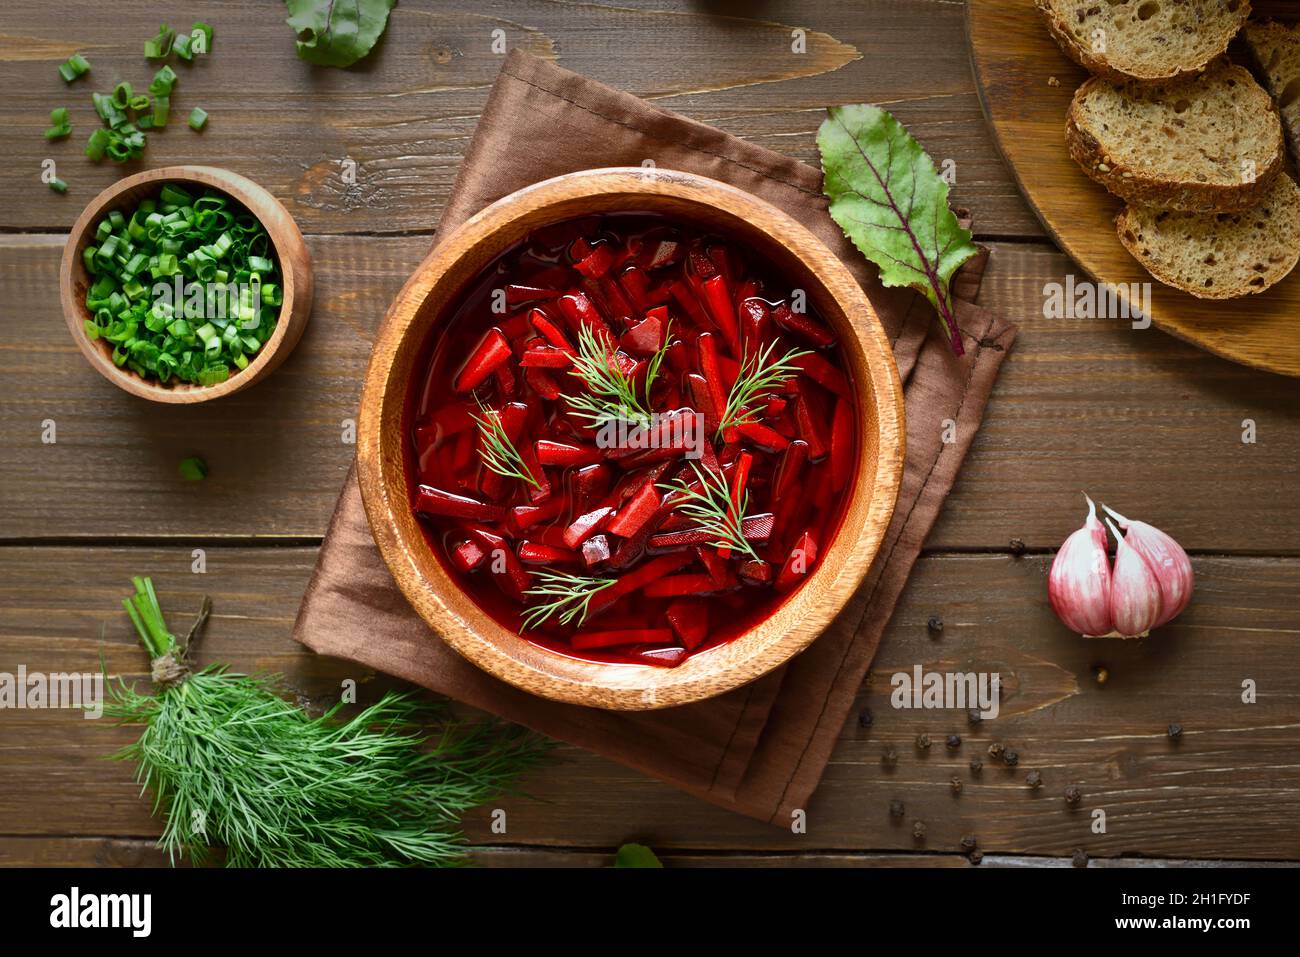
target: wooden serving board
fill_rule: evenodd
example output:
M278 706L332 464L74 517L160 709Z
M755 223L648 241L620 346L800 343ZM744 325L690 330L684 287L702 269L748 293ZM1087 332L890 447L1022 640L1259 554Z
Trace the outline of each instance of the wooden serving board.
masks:
M1088 178L1068 155L1064 140L1065 116L1074 91L1088 74L1068 59L1053 40L1031 0L969 0L968 31L974 71L985 115L1022 191L1050 234L1092 280L1125 288L1132 283L1150 283L1150 315L1154 326L1235 362L1285 375L1300 376L1300 268L1264 294L1226 301L1201 300L1156 282L1119 242L1112 221L1124 204ZM1290 19L1296 15L1293 4L1255 0L1256 15Z

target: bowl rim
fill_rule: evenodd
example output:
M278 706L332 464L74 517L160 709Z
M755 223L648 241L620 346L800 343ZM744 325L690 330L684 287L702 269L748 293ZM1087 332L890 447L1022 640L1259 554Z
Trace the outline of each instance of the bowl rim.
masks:
M300 277L292 265L299 249L305 257L306 246L294 219L271 192L245 176L222 168L199 165L176 165L141 171L111 183L88 202L73 225L64 246L59 272L60 294L66 326L91 367L124 391L152 401L173 404L195 404L231 394L258 382L288 356L281 349L293 350L303 329L290 329L297 308L310 310L311 283L309 258L305 258L308 274ZM159 190L170 183L205 185L242 204L266 229L280 266L283 295L275 330L246 368L233 373L223 382L205 386L188 383L167 385L113 364L110 354L90 340L82 324L89 316L83 299L75 296L74 279L82 269L81 251L98 222L119 203L123 195L144 184ZM257 208L264 207L278 213L273 224ZM285 344L292 331L294 338Z
M806 227L770 203L739 188L699 175L658 168L612 167L565 173L510 193L475 214L436 244L397 294L379 330L363 387L357 433L357 474L363 501L377 547L402 592L437 637L482 670L523 690L554 700L615 710L646 710L683 704L712 697L755 680L807 648L846 607L863 582L889 528L902 478L905 446L902 386L888 338L870 301L847 267ZM665 197L746 223L766 220L780 230L771 240L799 265L843 313L858 358L849 363L855 386L859 445L854 484L840 525L812 575L770 615L730 641L692 656L675 668L605 663L573 658L535 645L494 621L450 575L414 525L407 494L403 435L385 434L385 409L405 410L408 382L396 383L391 372L400 351L421 352L427 335L447 314L448 301L428 302L453 264L485 247L488 262L511 244L500 237L522 216L610 195L634 197ZM462 616L439 589L448 586L472 609ZM404 509L418 540L413 542L398 529ZM557 222L583 215L568 211L546 222ZM875 474L860 474L874 453ZM855 527L846 525L851 514L861 516ZM402 493L391 493L388 474Z

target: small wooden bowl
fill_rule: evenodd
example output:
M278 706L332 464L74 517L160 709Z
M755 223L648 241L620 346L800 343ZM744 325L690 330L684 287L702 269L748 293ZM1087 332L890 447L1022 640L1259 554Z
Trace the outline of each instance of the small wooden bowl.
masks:
M844 607L865 576L889 525L901 478L904 454L903 397L889 342L866 296L843 264L804 227L773 206L739 189L706 178L669 170L622 168L570 173L510 194L473 217L436 246L397 296L388 313L372 355L361 401L357 453L360 487L376 542L403 593L439 637L475 664L504 681L547 698L608 709L639 710L678 705L714 696L756 679L806 648ZM859 411L856 479L840 530L807 581L770 616L731 641L692 656L675 668L595 662L565 656L539 647L498 624L452 578L428 546L408 500L404 424L408 389L430 330L454 308L461 289L495 257L538 227L576 217L616 211L654 212L701 225L744 242L807 291L811 303L836 331L855 382Z
M243 176L218 168L186 165L149 170L121 179L98 194L87 206L74 225L65 246L60 269L61 301L66 323L76 344L93 368L116 385L132 394L160 403L191 404L233 394L266 377L280 365L300 340L312 310L313 284L310 256L295 221L271 193ZM84 330L84 320L92 318L85 304L85 293L91 281L81 257L102 218L116 208L128 216L144 198L155 195L168 182L194 189L208 187L223 193L246 208L266 228L282 273L283 299L275 331L245 369L233 372L225 382L204 386L180 382L163 383L114 364L111 345L102 339L92 340Z

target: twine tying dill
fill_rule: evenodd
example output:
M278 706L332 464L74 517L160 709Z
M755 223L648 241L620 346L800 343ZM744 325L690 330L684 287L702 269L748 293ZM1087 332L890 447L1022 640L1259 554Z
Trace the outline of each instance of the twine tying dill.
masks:
M184 640L176 642L173 648L151 659L151 678L154 684L161 688L177 687L189 678L193 673L189 652L193 643L201 633L211 613L211 599L205 595L202 599L200 610Z

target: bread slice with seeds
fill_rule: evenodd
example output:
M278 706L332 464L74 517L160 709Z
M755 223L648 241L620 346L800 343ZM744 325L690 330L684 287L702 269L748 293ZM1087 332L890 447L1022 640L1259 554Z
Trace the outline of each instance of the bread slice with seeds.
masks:
M1164 84L1118 86L1099 78L1091 78L1078 89L1069 108L1066 130L1068 151L1090 177L1129 203L1188 211L1220 212L1244 209L1259 203L1285 164L1285 149L1280 121L1269 96L1244 68L1223 62L1195 78Z
M1295 157L1300 163L1300 23L1286 24L1270 21L1248 23L1245 32L1245 40L1253 55L1269 91L1275 99Z
M1250 15L1250 0L1035 0L1055 39L1070 58L1091 72L1115 82L1135 81L1159 82L1199 73L1222 54Z
M1263 203L1252 209L1231 213L1189 213L1128 205L1115 222L1121 243L1157 280L1203 299L1229 299L1263 292L1289 274L1300 259L1300 188L1284 173L1276 179Z

